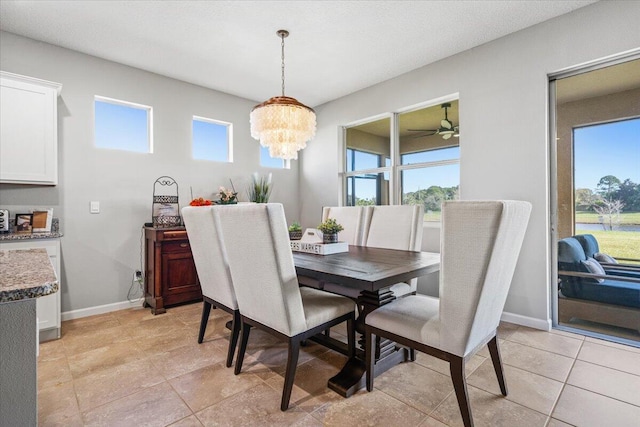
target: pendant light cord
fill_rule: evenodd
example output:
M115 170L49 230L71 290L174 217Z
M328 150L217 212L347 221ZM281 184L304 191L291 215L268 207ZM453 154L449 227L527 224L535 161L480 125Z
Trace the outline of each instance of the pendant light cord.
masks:
M284 34L281 34L281 57L282 63L281 67L282 73L282 95L284 98L285 94L285 44L284 40L285 36Z

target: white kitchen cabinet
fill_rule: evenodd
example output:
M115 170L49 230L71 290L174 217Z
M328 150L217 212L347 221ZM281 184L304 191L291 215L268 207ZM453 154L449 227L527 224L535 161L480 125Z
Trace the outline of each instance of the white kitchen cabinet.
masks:
M61 84L0 71L0 183L36 184L43 185L56 185L58 180L57 153L57 98L61 90Z
M59 238L54 238L50 239L7 240L0 241L0 250L13 250L42 248L46 249L56 273L59 284L59 290L52 294L45 296L36 298L39 337L40 335L40 341L45 341L60 338L61 316L61 298L62 286L60 270L60 242Z

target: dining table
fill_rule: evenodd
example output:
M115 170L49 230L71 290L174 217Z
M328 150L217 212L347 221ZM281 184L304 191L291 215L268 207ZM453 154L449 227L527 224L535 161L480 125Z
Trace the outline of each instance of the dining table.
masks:
M440 253L388 249L350 245L347 252L324 255L293 251L294 263L300 284L313 286L321 289L330 282L332 292L355 298L358 309L358 316L356 320L356 330L361 336L364 332L364 322L367 314L381 306L392 302L395 298L389 286L439 271L440 265ZM360 338L355 356L349 358L341 371L328 381L328 387L344 397L348 397L364 387L366 370L364 340ZM408 350L389 340L381 339L376 342L376 351L374 375L379 375L397 364L411 359ZM313 340L347 355L346 344L331 337L328 331L324 334L316 335Z

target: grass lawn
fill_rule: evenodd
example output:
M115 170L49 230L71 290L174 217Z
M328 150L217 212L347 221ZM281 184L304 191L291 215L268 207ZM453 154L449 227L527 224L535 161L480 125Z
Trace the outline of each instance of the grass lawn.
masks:
M580 211L575 212L575 219L576 223L585 223L596 224L600 223L598 214L594 212ZM620 225L640 225L640 212L624 212L619 215L621 220Z
M618 231L598 231L590 230L586 231L576 230L576 234L593 234L599 243L600 252L606 253L615 258L627 258L640 259L640 232ZM626 261L622 261L621 262L626 263Z

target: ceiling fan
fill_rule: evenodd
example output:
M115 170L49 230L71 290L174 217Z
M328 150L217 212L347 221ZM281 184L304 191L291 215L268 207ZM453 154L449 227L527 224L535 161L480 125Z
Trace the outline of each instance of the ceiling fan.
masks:
M454 126L452 122L448 118L448 109L452 105L449 103L444 103L440 106L445 110L445 118L441 120L439 129L407 129L408 131L415 132L432 132L426 135L421 135L418 137L435 135L441 135L444 140L448 139L452 137L459 137L459 125Z

